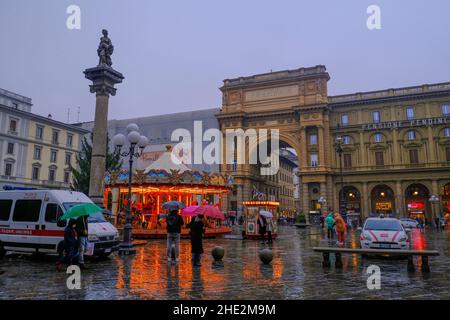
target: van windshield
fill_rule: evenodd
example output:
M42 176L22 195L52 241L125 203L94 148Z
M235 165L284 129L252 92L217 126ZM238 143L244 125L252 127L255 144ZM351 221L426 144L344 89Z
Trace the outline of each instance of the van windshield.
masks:
M96 213L91 213L88 217L88 223L99 223L106 222L106 221L102 213L100 212L94 212ZM76 202L65 202L67 203L63 203L65 210L67 210L74 206L82 204L86 204L88 203Z

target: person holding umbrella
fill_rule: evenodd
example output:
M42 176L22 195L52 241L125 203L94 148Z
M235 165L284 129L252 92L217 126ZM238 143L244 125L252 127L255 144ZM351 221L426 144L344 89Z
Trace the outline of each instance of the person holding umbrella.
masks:
M266 222L266 218L260 212L259 217L257 223L258 223L258 227L261 240L262 243L265 243L265 239L266 227L267 226Z
M57 271L60 271L63 264L70 265L74 264L76 257L78 253L78 242L76 230L77 223L76 219L70 219L64 231L64 243L63 241L64 249L64 254L61 258L56 264Z
M162 208L170 211L166 218L167 242L167 262L170 263L172 262L172 246L174 246L175 263L179 263L179 247L181 231L181 227L185 224L182 218L178 213L179 209L183 209L185 207L183 203L178 201L171 201L163 204Z
M203 214L198 214L191 222L189 225L190 230L191 242L191 248L192 258L194 266L201 266L201 255L204 253L202 243L203 235L205 232L205 225L203 221Z
M273 216L272 212L265 210L260 210L259 214L262 219L262 221L261 222L259 218L258 220L258 224L260 229L260 234L262 234L262 240L264 243L264 235L267 231L268 240L268 244L272 244L273 243L272 234L274 227L273 222L272 220ZM264 229L261 229L261 225L262 227Z
M78 237L78 261L80 269L86 269L85 264L84 257L84 253L88 245L88 217L89 216L85 215L80 217L76 220L76 230Z

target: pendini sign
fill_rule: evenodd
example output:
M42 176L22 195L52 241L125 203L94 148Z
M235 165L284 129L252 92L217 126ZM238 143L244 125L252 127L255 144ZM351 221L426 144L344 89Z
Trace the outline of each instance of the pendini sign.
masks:
M447 124L448 117L442 117L440 118L413 119L406 121L395 121L375 123L365 124L362 125L362 130L371 130L388 129L392 129L408 127L429 126Z

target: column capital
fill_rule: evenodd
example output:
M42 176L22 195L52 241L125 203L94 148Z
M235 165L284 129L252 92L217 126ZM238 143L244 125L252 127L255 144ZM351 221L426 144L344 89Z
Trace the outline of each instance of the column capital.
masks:
M113 87L116 84L121 83L124 77L121 73L106 65L102 65L97 67L86 69L84 72L86 78L92 81L92 85L90 85L90 92L99 95L104 96L115 95L117 89Z

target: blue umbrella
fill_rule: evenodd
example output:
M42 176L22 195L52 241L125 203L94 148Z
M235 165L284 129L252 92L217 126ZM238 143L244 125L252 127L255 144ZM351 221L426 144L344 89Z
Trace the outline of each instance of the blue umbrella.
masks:
M186 207L185 206L183 202L177 201L171 201L163 203L162 208L169 211L182 209Z

